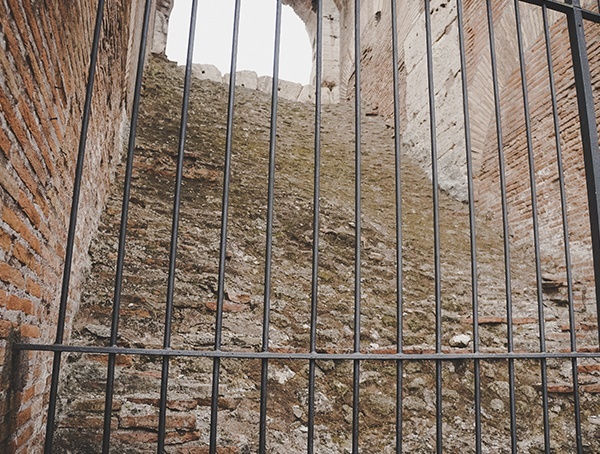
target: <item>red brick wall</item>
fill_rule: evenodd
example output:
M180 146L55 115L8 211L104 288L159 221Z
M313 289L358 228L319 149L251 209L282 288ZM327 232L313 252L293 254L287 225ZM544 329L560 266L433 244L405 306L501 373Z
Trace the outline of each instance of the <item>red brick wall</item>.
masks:
M55 335L63 259L90 52L97 1L62 1L0 0L0 452L38 452L42 444L51 354L23 352L18 356L10 346L15 342L53 343ZM87 249L93 236L115 166L120 159L128 109L127 92L131 83L130 69L135 56L129 48L137 41L131 34L134 24L140 17L139 1L135 0L108 0L106 7L103 34L89 134L66 332L77 306L80 285L88 267Z
M546 273L562 272L564 265L560 195L556 150L545 42L542 34L525 51L537 196L542 263ZM559 117L570 234L570 242L575 280L591 282L592 275L586 186L575 88L569 37L565 19L560 19L554 23L551 29L551 38ZM502 109L502 122L504 137L504 157L506 164L507 196L512 242L519 246L532 246L532 221L528 153L525 128L520 72L518 65L512 65L501 87ZM499 180L495 125L492 117L483 143L489 144L482 152L484 157L478 177L478 200L481 210L496 214L500 212ZM600 89L600 35L597 27L589 23L588 46L594 88L596 92ZM597 98L596 112L600 112Z

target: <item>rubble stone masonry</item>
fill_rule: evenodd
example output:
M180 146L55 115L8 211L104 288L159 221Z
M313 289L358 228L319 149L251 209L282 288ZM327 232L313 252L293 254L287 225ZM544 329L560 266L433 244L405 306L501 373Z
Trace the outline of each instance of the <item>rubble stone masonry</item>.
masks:
M17 353L11 346L16 342L54 343L73 181L97 1L0 0L0 452L38 452L42 444L52 356L47 353ZM88 253L126 137L143 6L143 0L107 0L88 138L67 323L67 335L78 306L81 285L89 265ZM523 38L527 69L543 263L545 272L560 272L563 265L560 197L541 8L522 3ZM511 241L522 246L531 243L531 207L528 160L513 2L508 0L493 0L501 103L504 148ZM459 200L467 201L464 129L456 1L432 0L432 32L440 188ZM499 167L487 21L484 0L464 0L466 49L477 211L500 221ZM569 39L564 18L552 13L550 19L561 134L574 268L581 283L591 278L587 199ZM409 156L426 169L431 169L431 152L423 1L398 0L401 140ZM389 0L365 0L361 11L362 95L370 115L393 116L391 49L391 8ZM330 89L337 87L341 99L353 97L354 65L353 2L349 0L326 0L325 82ZM587 43L595 92L596 112L600 112L600 25L588 24ZM162 53L172 0L160 0L154 27L158 37L151 43L155 51ZM310 0L286 0L305 22L312 41L317 29ZM585 0L584 6L597 11L596 0Z

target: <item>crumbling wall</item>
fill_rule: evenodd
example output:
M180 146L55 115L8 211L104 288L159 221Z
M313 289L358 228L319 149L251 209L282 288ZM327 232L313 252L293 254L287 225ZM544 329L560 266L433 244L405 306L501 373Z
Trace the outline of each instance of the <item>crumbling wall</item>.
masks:
M0 397L0 452L28 452L41 444L51 356L45 353L16 353L10 346L15 342L53 343L75 164L96 3L77 0L68 2L0 0ZM126 128L143 4L141 0L111 0L107 4L90 129L66 332L78 303L80 287L89 263L87 254L121 149ZM440 187L461 200L466 200L465 159L456 1L432 0L433 60L437 120ZM500 206L495 124L485 3L477 0L464 0L467 62L478 211L499 219ZM526 140L524 133L514 18L510 0L493 0L497 32L497 51L505 140L504 156L509 167L508 196L512 241L523 244L531 241L531 203L529 192ZM540 13L540 7L523 5L522 15L534 127L541 233L544 242L543 259L550 268L560 268L562 240L557 179ZM571 69L569 42L564 21L551 17L564 157L574 262L583 280L591 278L586 192ZM398 24L402 134L403 146L411 157L425 168L430 166L429 120L423 2L398 1ZM393 111L391 53L391 8L389 0L364 1L361 11L362 95L371 113L390 117ZM324 84L344 98L351 97L354 77L354 2L347 0L325 0ZM153 28L152 52L163 53L172 0L159 0ZM587 35L594 85L600 92L600 32L591 24ZM304 21L315 48L316 17L310 0L286 0ZM586 0L585 7L597 8L593 0ZM600 97L596 96L596 112L600 111Z
M1 0L0 6L0 452L37 452L42 447L52 355L39 352L16 352L12 347L15 342L54 343L73 182L97 2L81 1L33 1ZM121 153L126 127L138 39L143 2L136 0L107 1L88 139L67 320L67 336L77 308L81 285L89 265L88 249L106 200L108 188Z

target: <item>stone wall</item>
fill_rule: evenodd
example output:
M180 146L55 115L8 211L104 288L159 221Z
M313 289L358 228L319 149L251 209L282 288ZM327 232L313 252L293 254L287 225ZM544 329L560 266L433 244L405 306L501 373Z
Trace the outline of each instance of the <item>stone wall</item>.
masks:
M16 342L53 343L55 338L62 272L75 166L97 2L81 1L33 1L1 0L0 5L0 442L0 452L39 452L42 445L52 356L47 353L16 353L11 347ZM89 265L88 247L97 230L97 226L127 130L129 101L139 39L133 32L140 30L142 2L135 0L112 0L107 2L88 140L67 321L67 337L73 316L77 309L81 285Z
M51 356L45 353L15 353L11 346L16 342L53 343L69 212L96 2L72 1L67 2L0 0L0 307L0 452L35 452L42 443ZM78 305L81 284L89 265L87 251L106 200L108 188L126 135L133 74L143 5L141 0L108 0L90 126L67 323L67 334ZM544 270L560 270L563 259L557 175L540 8L523 5L522 14L532 119ZM512 4L509 0L494 0L499 74L501 94L511 240L518 245L531 244L531 200L520 81ZM464 133L455 1L432 0L433 51L440 187L459 200L466 200ZM464 0L472 133L478 211L499 220L500 199L494 111L485 3L478 0ZM554 14L551 18L563 148L574 264L579 281L591 278L586 194L568 38L564 21ZM402 141L409 155L425 169L431 167L423 2L398 1L398 20ZM370 111L388 118L392 115L391 9L389 0L369 0L361 9L362 75L362 96ZM324 84L343 98L351 98L354 76L354 12L351 0L325 0ZM160 0L153 27L156 39L151 41L152 52L162 53L172 0ZM590 25L587 35L594 85L600 92L600 29ZM307 30L314 44L316 18L310 0L287 0L307 25ZM586 0L584 6L598 9L595 0ZM596 96L596 112L600 111L600 96Z

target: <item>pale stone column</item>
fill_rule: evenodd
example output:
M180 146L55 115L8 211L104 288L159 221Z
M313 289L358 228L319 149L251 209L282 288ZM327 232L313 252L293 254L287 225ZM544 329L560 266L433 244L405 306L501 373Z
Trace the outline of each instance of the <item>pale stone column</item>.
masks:
M151 36L149 50L154 54L165 55L167 42L169 19L173 6L174 0L158 0L155 7L156 11L153 17L151 25L150 23Z

